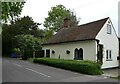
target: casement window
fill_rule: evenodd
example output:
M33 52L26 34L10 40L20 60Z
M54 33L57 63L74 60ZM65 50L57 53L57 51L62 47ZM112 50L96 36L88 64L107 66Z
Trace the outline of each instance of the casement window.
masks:
M111 25L109 24L107 24L107 34L111 34L112 32Z
M112 54L111 50L106 50L106 59L107 61L111 61L112 59Z

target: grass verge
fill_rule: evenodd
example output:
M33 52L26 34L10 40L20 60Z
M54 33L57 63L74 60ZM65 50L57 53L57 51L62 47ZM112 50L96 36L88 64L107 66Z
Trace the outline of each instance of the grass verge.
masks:
M120 80L120 76L116 77L110 77L112 78Z
M27 60L32 63L33 63L34 59L35 58L28 58Z

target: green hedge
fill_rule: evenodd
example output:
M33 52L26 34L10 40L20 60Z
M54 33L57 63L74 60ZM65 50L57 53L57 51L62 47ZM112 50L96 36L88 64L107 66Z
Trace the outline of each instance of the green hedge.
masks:
M101 65L97 64L96 62L88 61L84 61L78 60L80 61L74 60L68 60L58 59L44 58L35 58L33 62L36 63L44 64L47 65L60 68L69 70L78 72L91 75L101 75L102 74Z

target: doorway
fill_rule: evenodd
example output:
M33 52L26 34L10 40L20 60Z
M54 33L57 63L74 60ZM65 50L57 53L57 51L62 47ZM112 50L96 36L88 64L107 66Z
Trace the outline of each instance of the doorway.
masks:
M97 53L98 51L97 56L97 62L101 64L103 64L103 45L102 44L98 44L98 49Z

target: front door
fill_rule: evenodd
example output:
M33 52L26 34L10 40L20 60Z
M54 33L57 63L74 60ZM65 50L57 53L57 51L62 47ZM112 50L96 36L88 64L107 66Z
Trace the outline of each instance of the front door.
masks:
M98 44L98 48L97 61L98 63L103 64L103 45L102 44Z

